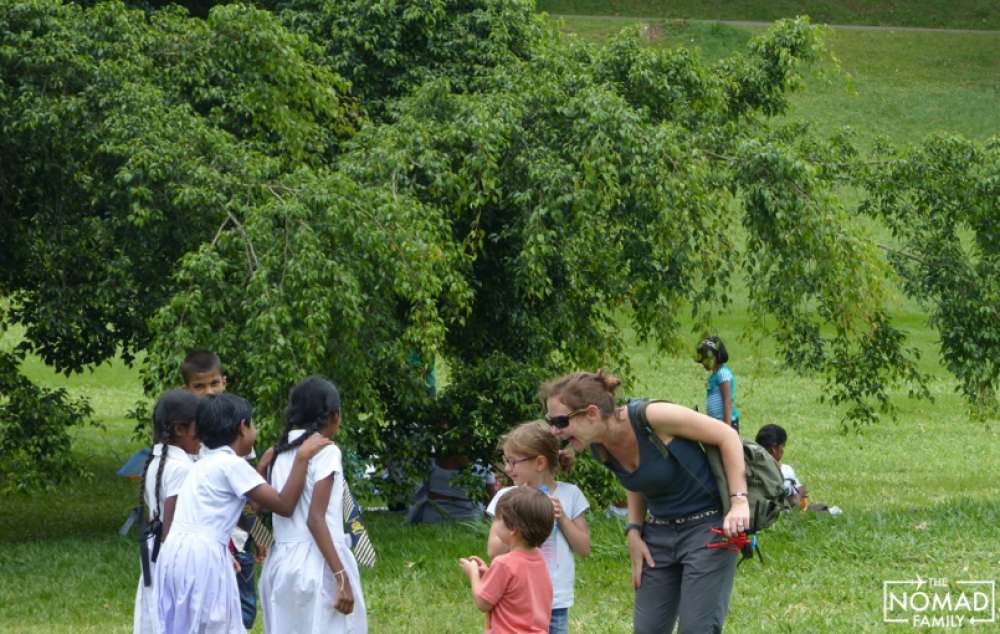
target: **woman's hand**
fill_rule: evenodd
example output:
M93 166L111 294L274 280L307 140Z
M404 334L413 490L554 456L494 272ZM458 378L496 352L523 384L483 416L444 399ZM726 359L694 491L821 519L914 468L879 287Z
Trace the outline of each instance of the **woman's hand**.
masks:
M654 561L647 546L637 530L630 530L627 537L628 550L632 566L632 580L634 589L640 588L643 568L644 563L650 567L655 567Z
M341 574L336 575L338 584L334 605L335 609L345 615L349 614L353 611L354 603L354 598L351 586L346 574L342 570Z
M743 532L750 530L750 516L748 499L744 496L731 498L731 507L724 520L723 528L727 536L731 537Z

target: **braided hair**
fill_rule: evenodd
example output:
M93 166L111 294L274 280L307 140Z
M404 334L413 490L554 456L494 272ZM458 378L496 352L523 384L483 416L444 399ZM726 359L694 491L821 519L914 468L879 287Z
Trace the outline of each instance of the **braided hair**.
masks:
M341 409L340 395L335 385L323 376L311 376L302 380L291 389L285 415L285 425L281 438L273 450L273 455L268 468L268 481L278 455L283 452L296 448L315 432L323 428L328 422L330 415L339 413ZM293 440L289 440L290 431L302 428L305 432Z
M164 393L158 400L154 408L153 418L154 426L153 435L154 445L161 444L160 459L156 474L154 498L151 510L152 520L146 525L144 510L146 481L149 467L154 457L154 450L150 450L144 465L139 490L140 539L139 546L144 586L151 586L150 562L156 562L161 542L163 524L160 518L160 502L162 495L162 482L163 474L168 457L168 445L176 438L178 426L194 423L199 400L196 395L185 390L178 389ZM149 553L147 541L153 537L153 550Z
M157 443L161 446L160 459L156 473L153 506L149 509L155 521L159 516L159 510L162 493L162 477L167 460L168 446L177 434L177 426L194 423L199 398L194 394L184 389L175 389L167 392L160 396L154 408L153 417L154 428L153 433L154 447ZM149 467L154 457L154 451L150 450L145 462L139 489L139 506L143 506L145 502L144 494Z

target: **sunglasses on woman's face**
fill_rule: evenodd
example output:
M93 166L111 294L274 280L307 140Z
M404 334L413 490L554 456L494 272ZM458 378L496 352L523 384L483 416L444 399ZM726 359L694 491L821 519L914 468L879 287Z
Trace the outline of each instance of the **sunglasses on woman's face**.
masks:
M572 417L579 414L586 412L587 408L586 407L569 412L568 414L552 416L547 414L543 417L546 423L558 429L563 429L567 427Z

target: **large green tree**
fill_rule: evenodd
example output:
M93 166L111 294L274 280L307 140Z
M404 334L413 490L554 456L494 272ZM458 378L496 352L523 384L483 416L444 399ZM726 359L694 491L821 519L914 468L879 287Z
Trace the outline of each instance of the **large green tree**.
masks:
M24 341L0 368L10 386L18 383L16 356L33 352L62 371L76 371L120 353L127 359L144 349L143 376L150 396L179 381L177 365L189 347L219 350L235 390L249 397L269 433L274 434L289 386L307 374L324 373L341 386L352 421L346 443L360 460L416 473L431 447L489 458L498 432L539 412L534 393L540 379L569 369L602 365L630 374L622 327L625 319L648 345L675 348L683 310L701 318L726 308L737 276L744 278L755 319L794 366L822 373L849 421L861 423L890 408L889 388L899 381L921 389L920 377L885 309L887 261L883 248L858 229L836 195L845 178L871 186L872 201L865 210L891 221L900 200L920 200L929 225L936 205L915 176L889 185L843 141L815 142L806 129L775 125L801 66L823 52L817 31L804 19L781 22L738 55L709 66L685 50L653 50L629 31L600 48L560 34L542 23L528 2L429 0L414 2L292 2L215 7L196 18L177 8L139 10L114 2L85 8L52 0L3 0L0 4L0 285L3 326L22 325ZM980 215L962 216L974 227L994 213L996 149L963 146L991 169L976 173ZM0 401L0 439L15 443L34 431L23 399ZM438 396L428 394L422 373L434 361L449 377ZM607 494L605 474L583 466L591 493ZM910 269L900 268L915 293L927 293ZM916 154L906 160L916 174L931 156ZM945 313L955 303L940 292Z

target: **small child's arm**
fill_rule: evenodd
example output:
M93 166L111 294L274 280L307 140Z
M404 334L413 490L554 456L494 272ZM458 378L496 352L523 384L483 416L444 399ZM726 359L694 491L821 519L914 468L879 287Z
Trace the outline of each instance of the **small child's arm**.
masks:
M464 571L469 579L474 602L477 608L484 612L490 612L495 606L480 595L483 584L483 577L488 570L488 566L477 556L471 556L467 558L460 558L459 562Z
M337 584L337 590L334 601L334 608L343 614L349 614L353 611L355 600L350 582L334 545L327 525L326 514L336 473L317 481L315 485L307 519L307 526L327 564L334 576Z
M581 513L577 518L571 519L563 510L559 498L551 497L553 504L556 520L573 553L583 558L589 556L591 549L591 543L589 529L586 519L585 513Z
M165 541L171 528L177 500L177 496L175 495L169 497L164 500L164 512L162 520L162 525L160 539L161 543Z
M260 484L251 490L247 492L247 496L254 502L284 517L290 517L293 513L303 488L309 460L332 441L318 434L314 434L300 445L296 453L292 469L280 493L267 483Z
M719 384L719 389L723 404L723 421L728 425L732 426L732 416L733 412L730 381L727 380Z

